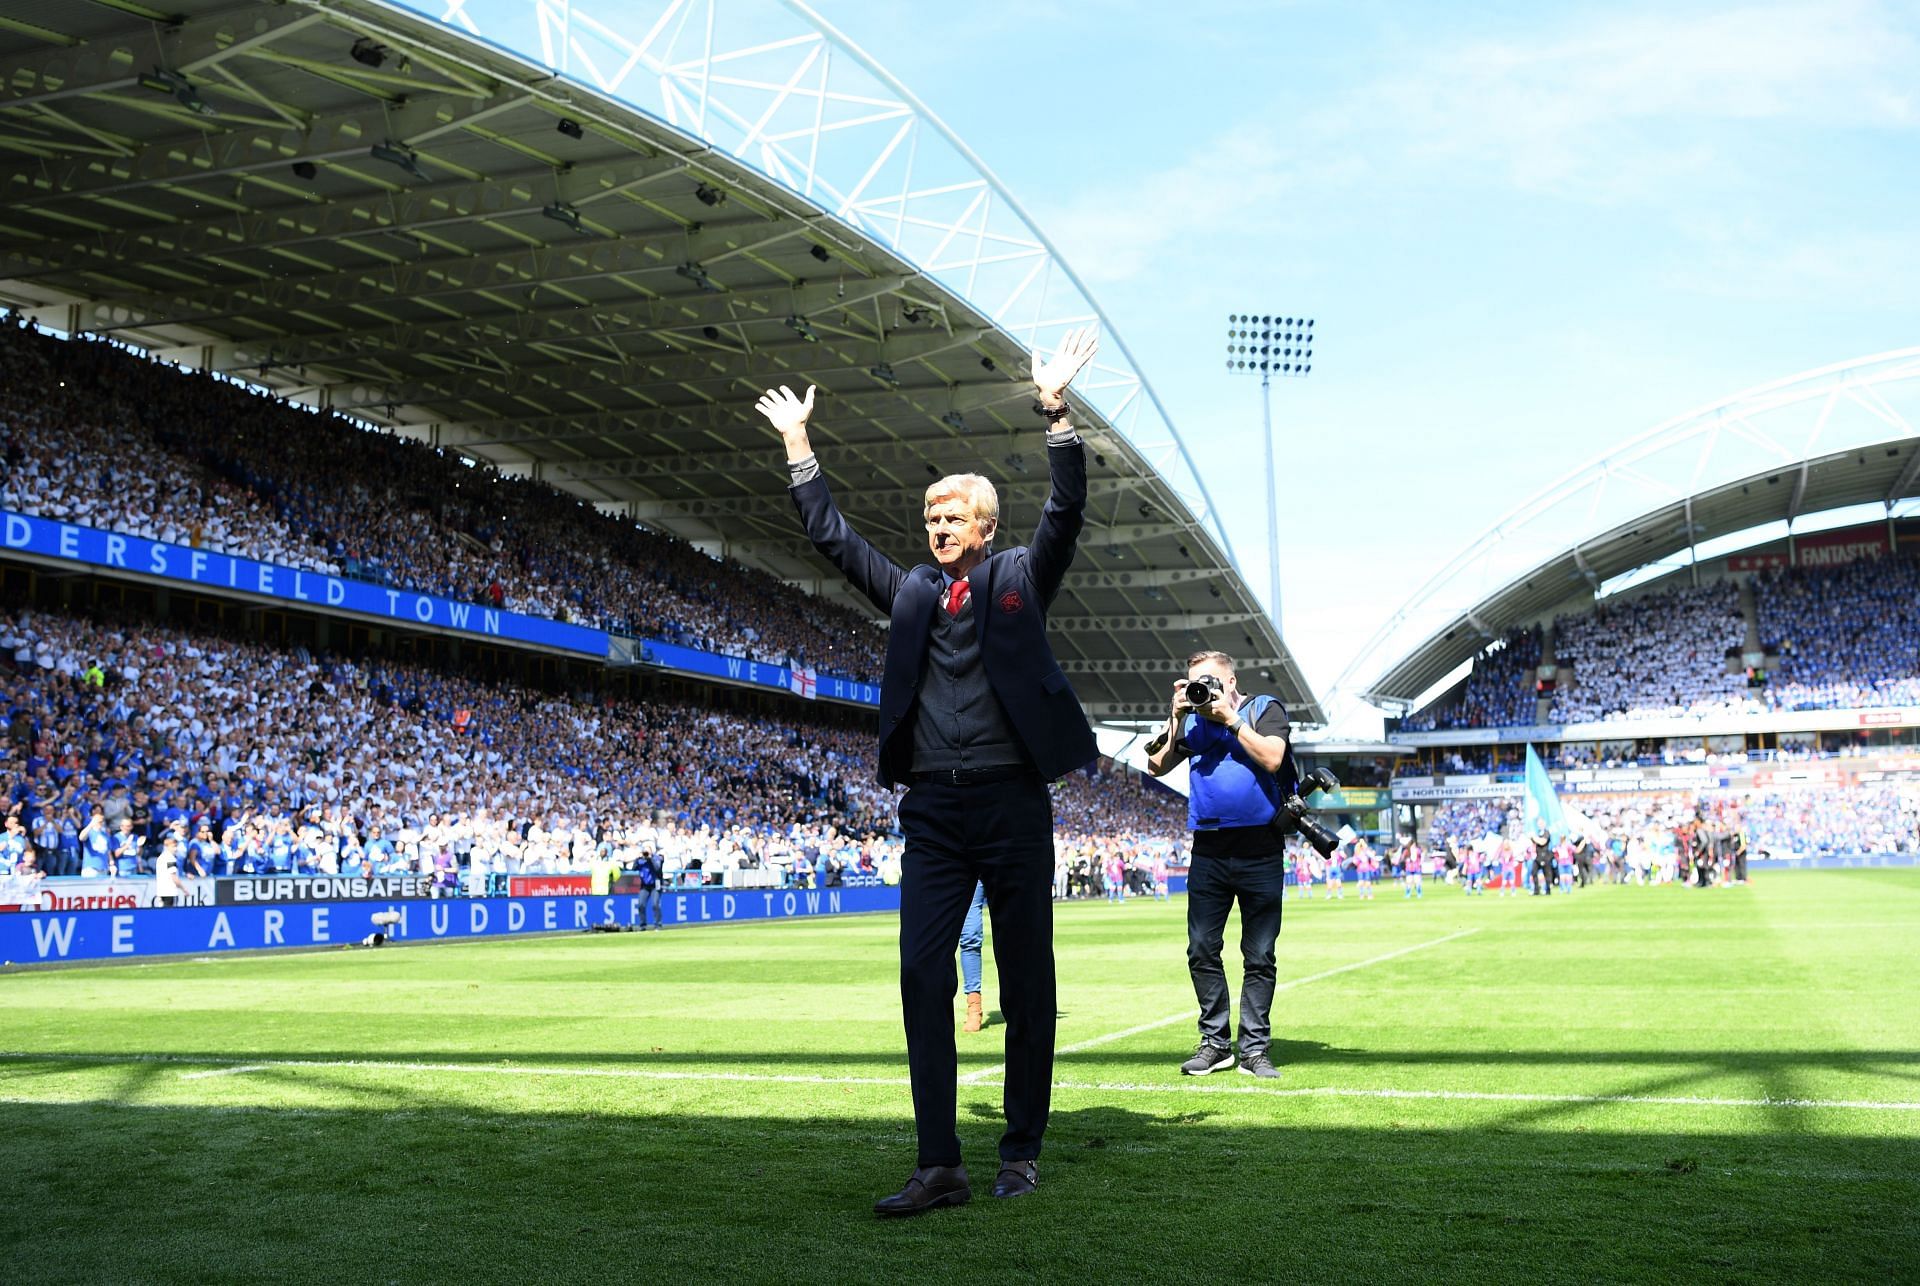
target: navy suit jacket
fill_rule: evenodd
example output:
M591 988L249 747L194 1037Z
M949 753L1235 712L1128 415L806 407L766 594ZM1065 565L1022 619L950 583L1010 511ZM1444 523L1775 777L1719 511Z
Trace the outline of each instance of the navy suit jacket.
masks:
M969 573L971 603L985 674L1033 764L1050 781L1091 762L1098 750L1083 710L1045 637L1046 613L1074 556L1076 539L1084 523L1087 488L1084 446L1077 444L1046 448L1052 486L1031 545L995 552ZM930 638L933 611L940 609L945 577L937 567L923 563L905 570L872 547L843 517L822 476L790 489L808 537L854 586L892 619L882 686L879 734L879 778L885 784L904 783L911 774L913 718Z

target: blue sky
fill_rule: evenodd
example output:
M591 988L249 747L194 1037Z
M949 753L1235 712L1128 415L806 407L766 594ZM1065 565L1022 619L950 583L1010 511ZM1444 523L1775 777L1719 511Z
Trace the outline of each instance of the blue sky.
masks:
M1223 4L1190 7L1174 22L1163 4L982 0L959 7L826 0L819 10L890 69L975 149L1034 215L1113 318L1199 459L1250 583L1266 586L1264 500L1244 479L1260 460L1258 384L1223 372L1224 316L1243 309L1313 314L1322 337L1310 379L1275 386L1285 460L1282 537L1286 636L1322 695L1352 654L1423 579L1516 501L1584 460L1678 412L1801 370L1920 341L1920 5L1797 2L1777 5Z

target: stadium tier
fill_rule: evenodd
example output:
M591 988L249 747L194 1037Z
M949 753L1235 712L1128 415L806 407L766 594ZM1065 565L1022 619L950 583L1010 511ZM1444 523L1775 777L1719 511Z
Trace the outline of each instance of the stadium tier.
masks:
M36 609L0 615L0 782L10 823L0 845L5 875L31 850L52 874L146 874L167 835L175 836L189 874L420 874L463 889L473 873L576 872L657 852L671 877L698 871L697 881L741 866L777 871L783 881L898 876L893 791L875 784L871 732L864 717L827 711L802 719L668 702L563 693L428 665L326 656L131 618L99 621ZM1137 774L1108 766L1070 775L1054 791L1058 846L1063 860L1136 862L1180 833L1184 803Z
M1539 631L1518 628L1480 654L1462 685L1398 724L1406 732L1688 719L1719 715L1920 705L1920 585L1920 560L1898 550L1836 566L1791 567L1749 572L1701 584L1660 588L1553 618L1544 666ZM1550 701L1541 709L1536 672L1551 672ZM1758 686L1748 680L1749 657L1760 659Z
M364 430L349 421L283 403L235 384L150 361L107 342L59 339L18 323L0 326L0 505L18 512L561 620L734 656L751 655L873 682L879 673L880 633L870 621L733 562L714 560L686 543L605 514L538 481L509 478L412 439Z

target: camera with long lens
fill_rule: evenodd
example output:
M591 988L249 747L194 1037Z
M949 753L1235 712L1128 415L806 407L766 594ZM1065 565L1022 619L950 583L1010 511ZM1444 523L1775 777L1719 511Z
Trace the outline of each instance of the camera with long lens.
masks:
M1282 838L1298 834L1324 858L1331 855L1341 844L1340 838L1313 818L1302 796L1315 791L1332 792L1339 789L1339 782L1325 767L1314 770L1301 778L1298 789L1282 800L1270 824Z
M1196 709L1204 709L1224 693L1223 684L1217 676L1207 674L1185 680L1184 695L1187 703Z

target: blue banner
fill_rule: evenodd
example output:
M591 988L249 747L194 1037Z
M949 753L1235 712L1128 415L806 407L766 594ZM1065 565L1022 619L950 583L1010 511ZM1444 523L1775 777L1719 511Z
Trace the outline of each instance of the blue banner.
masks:
M261 949L337 946L358 943L379 929L396 943L585 930L601 924L631 926L641 923L641 898L628 896L585 897L448 899L388 902L358 901L0 914L0 964L12 965ZM899 910L901 893L896 885L808 890L750 890L665 893L660 898L660 920L668 929L702 924ZM378 927L371 917L387 911L399 915L396 923Z
M881 686L821 672L746 658L729 657L656 640L644 640L641 649L641 661L688 673L783 690L806 697L842 701L878 707Z
M435 627L477 636L525 643L606 659L609 648L609 634L600 630L309 571L297 570L219 553L0 510L4 549L163 579L329 609L360 613L411 625Z

